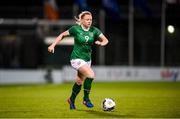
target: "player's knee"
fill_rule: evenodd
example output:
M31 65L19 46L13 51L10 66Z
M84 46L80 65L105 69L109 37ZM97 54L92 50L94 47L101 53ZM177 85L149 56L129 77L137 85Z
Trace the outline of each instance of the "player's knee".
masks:
M95 76L94 72L93 72L86 77L94 79L95 77Z
M83 81L81 79L77 79L76 82L78 85L82 85Z

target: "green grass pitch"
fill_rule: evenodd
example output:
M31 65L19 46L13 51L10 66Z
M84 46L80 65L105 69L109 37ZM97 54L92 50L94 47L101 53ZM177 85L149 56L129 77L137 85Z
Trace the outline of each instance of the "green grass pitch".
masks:
M67 83L55 85L51 84L43 85L15 85L7 86L0 85L0 117L7 118L62 118L124 118L173 118L180 117L180 82L108 82L104 83L94 82L92 86L92 91L90 96L93 103L94 103L95 107L91 109L86 108L82 103L83 91L81 91L77 98L76 103L77 110L70 110L67 102L67 98L69 97L73 83ZM102 100L107 97L112 98L116 101L116 107L114 111L110 112L102 111L101 106Z

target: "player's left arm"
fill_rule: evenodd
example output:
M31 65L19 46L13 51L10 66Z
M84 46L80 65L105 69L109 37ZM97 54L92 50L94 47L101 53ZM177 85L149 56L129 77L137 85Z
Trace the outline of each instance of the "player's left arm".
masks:
M104 46L107 45L109 41L108 40L102 33L100 34L98 40L94 43L100 46Z

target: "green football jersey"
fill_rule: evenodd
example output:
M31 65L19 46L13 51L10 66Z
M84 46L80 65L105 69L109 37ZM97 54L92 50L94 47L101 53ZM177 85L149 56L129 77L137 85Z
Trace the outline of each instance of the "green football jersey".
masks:
M71 54L71 59L82 59L86 61L90 61L91 60L92 46L94 42L95 38L96 40L102 32L97 28L92 26L90 28L88 31L83 30L81 26L79 25L75 25L73 26L69 29L69 31L70 35L74 37L74 45L73 50Z

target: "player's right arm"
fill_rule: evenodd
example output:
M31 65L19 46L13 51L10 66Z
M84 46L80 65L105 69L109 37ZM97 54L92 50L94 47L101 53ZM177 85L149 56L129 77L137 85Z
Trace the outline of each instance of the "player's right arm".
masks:
M62 32L55 40L48 48L48 50L50 53L54 53L54 49L57 44L62 40L62 38L69 35L69 30Z

